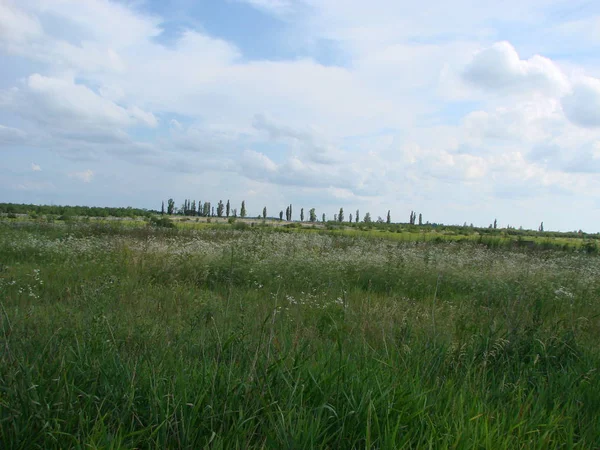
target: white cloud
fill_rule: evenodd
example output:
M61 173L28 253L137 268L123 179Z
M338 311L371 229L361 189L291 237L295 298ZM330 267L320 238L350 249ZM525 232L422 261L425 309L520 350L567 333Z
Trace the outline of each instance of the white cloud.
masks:
M238 1L247 3L258 9L265 11L278 16L287 14L293 11L292 1L286 0L236 0Z
M137 125L155 127L158 122L155 116L151 113L144 111L137 106L123 107L101 96L85 85L76 83L72 78L59 78L49 77L38 74L32 74L25 81L22 87L0 92L0 108L4 107L19 115L36 123L44 125L60 132L72 132L76 134L87 133L96 134L100 131L113 135L120 128L125 128Z
M38 20L17 7L9 1L3 0L0 4L0 44L4 44L9 51L15 46L25 41L37 38L42 36L43 32L42 28Z
M556 27L556 30L565 37L571 37L576 39L581 46L582 41L587 41L595 44L600 43L600 15L595 15L595 16L569 21Z
M586 77L579 80L574 84L573 89L562 101L565 112L568 118L574 123L584 127L600 127L600 79Z
M510 93L545 92L553 94L559 94L567 91L569 87L568 79L557 66L549 59L539 55L534 56L526 60L522 60L513 46L507 41L497 43L475 54L473 59L464 72L464 79L476 86L488 90Z
M33 163L31 165L31 170L35 172L39 172L42 171L40 165Z
M26 133L19 129L11 127L0 125L0 146L5 146L17 144L21 143L25 141L27 136Z
M74 178L80 181L85 183L89 183L93 180L94 176L94 172L92 170L88 169L87 170L76 172L72 172L67 175L71 178Z
M502 141L527 144L551 139L555 133L562 131L564 127L564 118L559 100L551 98L539 98L534 100L528 100L507 106L498 107L491 111L478 110L467 114L463 120L463 127L465 134L465 141L474 146L488 146L495 141Z

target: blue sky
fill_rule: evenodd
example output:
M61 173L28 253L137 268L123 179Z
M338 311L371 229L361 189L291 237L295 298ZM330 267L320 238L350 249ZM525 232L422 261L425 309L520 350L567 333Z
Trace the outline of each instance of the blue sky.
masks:
M290 203L331 216L341 208L383 217L390 208L393 220L406 221L412 209L422 213L425 221L487 226L497 217L499 224L536 228L542 220L546 229L600 231L600 3L586 0L429 1L424 4L391 0L214 0L210 1L0 0L0 199L13 202L131 206L157 208L164 199L246 202L251 215L260 214L264 205L273 216Z

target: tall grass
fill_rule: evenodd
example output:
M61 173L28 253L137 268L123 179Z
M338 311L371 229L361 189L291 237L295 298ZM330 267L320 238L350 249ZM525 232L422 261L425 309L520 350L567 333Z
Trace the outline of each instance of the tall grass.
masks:
M197 232L167 229L104 227L83 224L28 226L0 226L0 447L14 448L596 448L600 439L600 395L597 370L600 360L597 339L600 329L600 260L585 252L534 251L470 244L386 241L330 234L271 232L267 230L233 230L226 226Z

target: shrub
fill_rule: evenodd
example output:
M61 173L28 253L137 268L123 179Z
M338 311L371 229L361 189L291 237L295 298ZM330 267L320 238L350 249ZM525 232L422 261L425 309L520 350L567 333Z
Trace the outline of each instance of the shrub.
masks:
M153 216L149 218L149 225L151 226L163 228L175 228L175 223L174 225L173 221L166 217L157 217Z

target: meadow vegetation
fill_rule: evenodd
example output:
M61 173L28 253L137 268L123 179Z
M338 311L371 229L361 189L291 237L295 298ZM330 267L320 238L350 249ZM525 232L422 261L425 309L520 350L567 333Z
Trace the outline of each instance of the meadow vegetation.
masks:
M477 448L497 449L597 448L600 438L599 344L600 326L600 258L585 245L514 246L477 239L396 239L402 233L347 230L272 228L235 223L184 229L156 219L137 227L122 223L5 221L0 221L0 447L5 448Z

